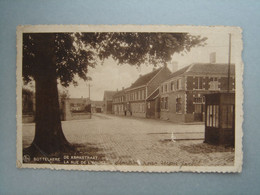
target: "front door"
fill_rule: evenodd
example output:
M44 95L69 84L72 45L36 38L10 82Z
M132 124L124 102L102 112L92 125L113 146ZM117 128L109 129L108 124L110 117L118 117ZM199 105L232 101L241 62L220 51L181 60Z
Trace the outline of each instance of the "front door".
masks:
M195 104L194 107L195 105L194 116L194 120L197 121L203 121L203 104Z

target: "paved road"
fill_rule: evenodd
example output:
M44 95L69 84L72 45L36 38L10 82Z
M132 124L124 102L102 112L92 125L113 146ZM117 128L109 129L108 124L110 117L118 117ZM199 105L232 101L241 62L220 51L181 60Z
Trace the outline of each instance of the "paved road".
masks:
M165 121L147 119L133 118L101 114L94 114L92 119L73 121L66 121L62 122L63 130L66 137L70 143L84 144L93 147L98 148L98 153L102 153L105 157L105 163L114 164L133 164L174 165L229 165L233 163L234 153L231 149L226 149L223 147L217 147L208 145L203 143L204 133L204 126L200 124L198 125L191 125L175 124ZM23 124L23 139L24 147L28 146L33 139L35 126L32 124ZM177 141L172 141L172 138Z

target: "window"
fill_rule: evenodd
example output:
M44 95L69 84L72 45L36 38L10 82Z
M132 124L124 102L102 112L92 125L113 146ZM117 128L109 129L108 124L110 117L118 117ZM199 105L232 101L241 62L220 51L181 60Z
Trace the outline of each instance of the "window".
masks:
M217 78L211 78L209 84L210 85L209 90L219 90L219 83Z
M176 113L181 113L181 98L176 98Z
M181 85L181 79L178 79L177 82L177 88L176 86L177 90L180 90L182 88Z
M203 102L203 98L201 97L194 97L194 104L202 104Z
M161 87L161 92L163 93L164 92L163 88L163 84Z
M207 108L207 124L205 124L209 127L213 127L218 128L219 126L219 106L217 105L208 105Z
M171 87L171 91L175 90L174 89L174 82L172 81L170 85Z
M167 86L167 84L165 84L165 92L167 92L168 91Z
M196 89L202 89L202 78L198 77L197 80L197 84Z

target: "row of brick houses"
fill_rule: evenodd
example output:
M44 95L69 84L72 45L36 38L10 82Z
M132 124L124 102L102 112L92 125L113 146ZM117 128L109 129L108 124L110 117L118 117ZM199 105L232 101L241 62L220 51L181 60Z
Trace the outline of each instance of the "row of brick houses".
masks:
M147 118L156 118L164 120L169 120L175 122L185 122L204 121L205 117L205 99L204 95L214 93L222 93L227 91L228 75L228 64L194 63L179 70L172 73L166 66L156 69L149 73L140 77L128 88L117 91L105 91L104 96L104 109L105 113L111 113L117 115L133 116ZM230 89L235 91L235 67L232 63L230 74Z

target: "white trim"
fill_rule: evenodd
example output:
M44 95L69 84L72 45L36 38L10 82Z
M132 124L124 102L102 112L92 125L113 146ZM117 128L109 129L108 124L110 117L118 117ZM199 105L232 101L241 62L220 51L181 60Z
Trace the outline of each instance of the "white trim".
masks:
M158 88L159 90L159 86L146 98L147 100ZM159 93L160 95L160 92Z

